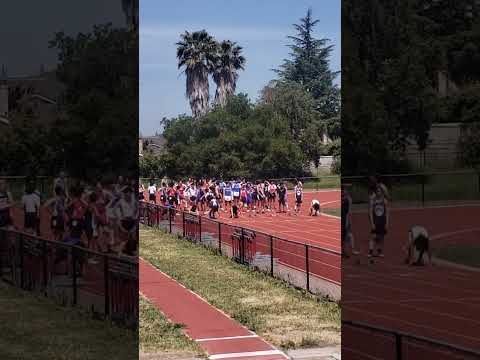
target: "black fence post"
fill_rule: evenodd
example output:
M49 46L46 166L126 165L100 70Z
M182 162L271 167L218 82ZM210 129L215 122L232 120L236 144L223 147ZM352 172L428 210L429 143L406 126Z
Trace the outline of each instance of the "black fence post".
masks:
M199 220L199 240L201 244L202 241L202 217L199 215L198 214Z
M168 209L169 223L169 232L171 235L172 231L172 217L175 216L174 213L175 210L174 209L169 207Z
M43 282L44 290L46 290L47 286L47 264L48 260L47 253L47 245L46 241L42 241L42 245L43 261Z
M185 216L185 212L182 211L182 223L183 233L183 237L187 236L186 235L186 227Z
M105 316L108 316L110 312L110 308L109 285L109 278L108 274L109 266L109 260L108 256L104 255L104 292L105 290L104 299L104 308Z
M156 220L156 227L159 228L160 226L160 210L159 212L160 208L156 205L155 204Z
M397 333L395 335L396 353L396 360L402 360L402 335Z
M273 249L273 237L271 234L270 239L270 274L273 278L274 274L274 266Z
M77 305L77 276L76 272L77 272L76 256L76 252L74 247L71 248L72 269L72 277L73 301L73 305Z
M309 248L308 244L305 244L305 250L306 268L306 287L307 291L310 291L310 283L309 266Z
M24 284L24 258L23 254L24 250L24 242L23 235L20 235L19 238L19 246L20 266L20 286L23 290Z
M221 231L221 224L222 223L218 222L218 246L220 247L218 247L220 255L222 255L222 248Z
M241 233L239 245L239 251L240 263L244 264L245 262L245 245L244 247L245 241L244 229L245 228L241 227Z
M422 184L421 182L422 188L422 206L425 206L425 176L426 175L422 174L421 178L422 180Z

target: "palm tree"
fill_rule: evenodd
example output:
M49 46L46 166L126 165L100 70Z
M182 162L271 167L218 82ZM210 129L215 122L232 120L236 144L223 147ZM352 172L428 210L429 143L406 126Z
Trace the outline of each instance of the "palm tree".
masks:
M212 75L217 87L215 97L215 102L223 107L226 104L228 97L234 94L238 77L238 70L243 70L246 60L241 54L242 48L234 42L228 40L226 41L222 41L217 47L217 52Z
M212 71L217 43L205 30L190 33L187 31L181 35L181 41L177 43L177 50L178 68L185 68L184 72L186 75L186 95L189 100L193 116L197 117L207 113L209 102L209 89L208 74Z

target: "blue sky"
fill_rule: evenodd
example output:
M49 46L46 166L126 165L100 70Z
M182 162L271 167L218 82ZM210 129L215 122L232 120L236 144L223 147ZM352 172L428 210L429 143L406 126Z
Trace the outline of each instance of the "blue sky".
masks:
M185 97L185 77L177 67L175 43L179 40L179 35L186 30L191 31L205 29L218 40L228 39L237 42L242 48L247 61L245 71L241 71L237 86L237 92L247 93L252 100L256 100L259 92L269 81L275 78L275 73L270 69L277 68L288 55L289 49L285 46L290 43L286 36L295 34L292 25L304 16L308 7L312 8L314 17L320 20L315 32L317 37L328 38L335 47L331 59L332 70L340 70L341 29L340 8L341 0L209 0L205 1L191 0L141 0L140 5L140 129L143 136L151 135L160 130L159 122L162 117L172 117L182 113L191 114L188 101ZM215 88L211 83L210 91L213 96Z

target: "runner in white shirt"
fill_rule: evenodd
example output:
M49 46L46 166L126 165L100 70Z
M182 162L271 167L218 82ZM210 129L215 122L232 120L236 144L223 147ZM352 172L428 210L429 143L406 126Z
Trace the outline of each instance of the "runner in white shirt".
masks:
M404 250L407 254L407 257L405 261L406 264L419 266L424 265L423 255L426 253L428 257L430 266L432 263L432 256L430 246L430 238L428 232L423 226L416 225L411 227L408 233L408 238L406 246L405 245Z
M311 203L310 209L309 214L310 212L310 216L319 216L321 208L320 209L320 204L319 200L313 199Z
M149 188L148 186L149 202L156 204L156 194L157 190L155 184L152 182L151 181Z
M40 203L40 198L39 194L35 191L34 184L28 183L26 187L26 191L21 200L24 211L24 227L25 231L29 233L38 235L38 226Z
M124 247L127 254L133 255L136 250L133 245L136 244L135 237L137 230L138 209L137 202L133 200L131 195L133 191L130 186L126 186L123 190L123 197L119 201L117 205L118 223L118 227L121 232L127 235L127 241L121 245L122 249L119 250L122 251Z

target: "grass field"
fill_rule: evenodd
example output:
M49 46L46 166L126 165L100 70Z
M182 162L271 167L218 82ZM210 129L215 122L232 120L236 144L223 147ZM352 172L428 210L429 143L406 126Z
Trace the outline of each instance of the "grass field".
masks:
M341 215L341 209L339 208L325 208L321 210L323 212L321 213L326 213L326 214L335 216L340 217Z
M140 326L139 330L140 346L140 353L147 354L155 354L166 358L167 356L181 358L194 357L192 356L200 357L205 355L198 345L183 334L181 325L177 324L173 324L168 321L159 310L154 307L146 298L140 296Z
M63 307L54 303L49 299L16 289L0 281L0 359L45 360L85 360L108 359L130 360L138 357L138 337L136 332L115 327L104 321L91 319L88 315L77 309Z
M472 267L480 268L480 245L451 245L440 248L435 250L435 256L440 259L455 263Z
M154 265L209 301L213 305L229 314L235 319L273 344L286 349L340 344L340 308L338 304L321 300L306 292L292 288L285 283L258 272L253 271L226 258L218 255L211 250L193 244L177 237L166 234L159 230L142 227L140 231L140 255Z

